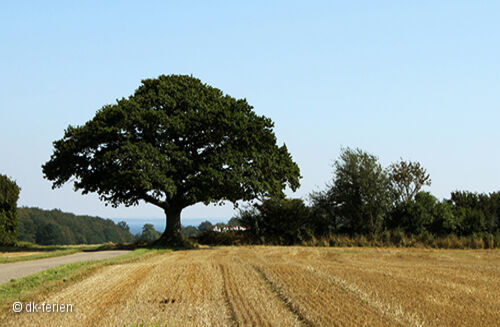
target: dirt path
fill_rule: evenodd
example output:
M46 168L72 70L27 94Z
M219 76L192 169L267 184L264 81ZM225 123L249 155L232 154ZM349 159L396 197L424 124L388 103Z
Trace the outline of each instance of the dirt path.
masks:
M136 262L106 266L87 278L36 301L52 304L72 304L74 310L70 313L9 313L5 321L0 321L3 326L207 326L457 326L497 326L500 319L500 250L454 251L411 249L354 249L287 247L228 247L167 253Z
M13 279L21 278L29 275L38 272L60 265L81 261L105 259L115 257L130 252L128 251L121 250L119 251L109 251L87 252L77 253L65 256L56 257L29 261L24 261L13 263L0 264L0 284L7 282Z

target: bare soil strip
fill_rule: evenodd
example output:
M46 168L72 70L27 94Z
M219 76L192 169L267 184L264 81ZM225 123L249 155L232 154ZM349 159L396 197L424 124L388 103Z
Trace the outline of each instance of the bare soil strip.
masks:
M131 326L135 325L180 326L444 326L497 326L500 319L500 250L448 250L276 247L229 247L175 252L155 256L141 261L104 267L89 277L46 297L43 301L50 303L71 303L74 307L74 313L31 313L9 314L5 321L0 321L1 326Z

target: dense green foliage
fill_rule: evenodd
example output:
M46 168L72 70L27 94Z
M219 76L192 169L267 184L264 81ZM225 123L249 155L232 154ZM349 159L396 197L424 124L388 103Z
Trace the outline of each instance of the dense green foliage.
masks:
M136 235L136 239L137 241L150 242L156 241L160 236L161 234L157 231L155 230L153 225L151 224L144 224L143 226L142 233L138 235Z
M155 242L160 238L161 234L156 230L152 224L144 224L141 233L137 233L135 236L135 241L141 243L145 242L148 243ZM198 236L202 232L202 230L194 226L181 226L181 232L182 237L187 238L194 238ZM211 231L211 227L210 229L204 229L203 231ZM210 222L208 223L212 226Z
M306 241L311 238L312 233L308 227L310 216L309 208L299 199L267 199L260 204L257 204L250 210L240 212L239 222L250 229L246 232L263 243L268 243L289 245Z
M317 235L333 233L362 234L367 235L380 233L385 230L400 230L407 234L431 233L435 235L446 235L450 234L467 235L482 233L494 234L499 230L500 204L500 193L480 194L465 192L452 192L450 200L440 201L429 193L420 191L422 187L430 185L430 177L418 162L406 162L402 160L383 169L375 156L366 153L358 149L354 151L348 148L343 150L339 160L335 162L333 184L325 191L312 194L312 225Z
M208 231L212 230L213 226L211 222L207 221L203 221L205 222L200 223L198 227L198 230L202 232L207 231Z
M390 181L385 171L383 170L376 157L358 149L354 150L347 148L343 149L339 160L334 163L335 175L332 186L328 191L328 196L330 200L335 207L335 228L340 231L346 231L355 230L361 233L380 232L383 227L384 216L387 207L390 203L392 194L390 187Z
M186 238L192 238L197 236L201 232L194 226L182 226L181 229L181 235Z
M451 233L456 231L456 228L452 212L452 208L448 203L442 202L427 192L420 192L415 195L414 200L408 200L402 203L397 204L387 218L386 227L388 229L398 228L405 231L408 234L419 234L425 232L431 232L442 235Z
M359 149L353 150L349 148L344 148L340 157L334 164L335 171L332 184L325 191L313 193L311 197L312 203L312 215L314 230L317 235L326 235L332 233L358 233L362 234L377 233L383 231L386 215L391 205L395 200L396 196L389 177L387 173L378 162L376 157Z
M8 245L15 242L17 235L17 203L19 196L20 189L15 182L11 180L6 176L0 174L0 245Z
M408 234L419 234L428 232L433 234L442 236L452 234L461 236L476 235L493 235L500 232L500 192L485 194L480 194L468 192L452 192L450 199L440 201L430 194L426 192L418 192L414 201L408 201L395 207L389 216L387 228L399 228L403 230Z
M235 217L230 218L227 224L229 226L241 226L242 224L241 220Z
M201 202L206 204L224 201L251 200L258 197L283 195L283 190L287 185L294 190L299 186L300 173L285 145L278 147L273 130L273 123L269 118L257 115L245 99L235 99L193 77L174 75L166 76L162 75L155 79L146 79L131 97L118 100L116 104L104 106L86 125L67 128L63 138L54 143L54 152L49 161L43 165L43 172L46 178L53 182L53 187L59 187L74 178L74 188L85 193L96 192L102 200L114 206L122 204L129 206L144 201L160 207L165 211L167 218L166 231L162 237L165 242L175 241L180 235L180 215L183 208Z
M241 222L249 227L246 242L289 244L298 243L307 244L310 238L331 240L327 244L334 245L356 244L361 245L377 244L382 245L409 245L417 243L448 247L491 247L500 245L500 192L488 194L480 194L468 192L452 192L450 199L440 201L428 192L421 191L421 187L430 185L430 177L419 163L401 161L383 170L376 157L358 149L354 150L345 148L334 165L334 180L325 191L312 193L310 207L306 207L300 200L267 199L240 212L238 217ZM228 242L227 235L222 241ZM221 242L214 238L211 242ZM243 243L237 237L236 242ZM353 244L350 240L357 240Z
M256 239L250 234L246 232L238 231L217 232L213 231L206 231L198 234L195 238L196 241L201 244L214 245L233 245L256 244L263 244L260 240Z
M62 245L67 244L96 244L108 242L118 243L134 241L133 236L129 231L128 226L124 223L115 224L112 220L97 217L83 216L77 216L73 214L63 212L57 209L51 210L44 210L37 208L18 208L19 224L19 240L44 245L58 244Z

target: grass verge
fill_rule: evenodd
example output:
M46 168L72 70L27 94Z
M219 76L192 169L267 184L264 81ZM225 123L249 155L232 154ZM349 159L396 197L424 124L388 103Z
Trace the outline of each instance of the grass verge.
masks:
M34 244L26 242L21 242L13 246L0 246L0 264L31 260L35 260L72 254L79 252L111 250L120 249L128 249L132 250L134 249L132 245L125 244L114 244L110 243L90 245L52 245L46 246ZM2 256L1 252L11 253L28 252L37 252L29 255L7 256Z
M73 248L69 248L67 249L57 250L49 251L51 252L46 251L34 254L18 256L6 257L0 257L0 264L6 263L10 263L29 260L34 260L47 258L52 257L62 256L77 253L83 251L80 249Z
M151 256L162 253L169 252L169 249L161 250L138 249L124 255L110 259L86 261L79 262L58 266L23 278L12 280L11 281L0 285L0 322L11 309L11 306L14 301L26 302L39 299L51 292L62 288L86 277L101 267L118 264L122 264L142 260Z

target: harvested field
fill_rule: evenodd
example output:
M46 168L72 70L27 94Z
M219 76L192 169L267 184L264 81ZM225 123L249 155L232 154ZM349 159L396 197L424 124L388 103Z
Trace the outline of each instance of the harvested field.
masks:
M0 257L11 257L24 256L35 255L40 253L41 252L36 252L30 251L24 252L18 251L20 252L0 252Z
M36 301L51 303L71 303L74 307L73 313L9 313L2 326L135 326L139 325L178 326L453 326L498 326L500 319L500 250L438 250L416 249L272 247L224 247L166 253L141 261L104 267L89 277Z

